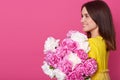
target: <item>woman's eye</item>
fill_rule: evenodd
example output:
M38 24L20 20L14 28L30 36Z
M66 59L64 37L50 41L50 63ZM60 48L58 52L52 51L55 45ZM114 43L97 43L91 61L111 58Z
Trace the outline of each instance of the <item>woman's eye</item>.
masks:
M83 18L89 18L89 15L88 14L84 14L80 16Z
M80 16L83 18L83 15Z
M88 16L90 15L85 15L86 18L90 17Z

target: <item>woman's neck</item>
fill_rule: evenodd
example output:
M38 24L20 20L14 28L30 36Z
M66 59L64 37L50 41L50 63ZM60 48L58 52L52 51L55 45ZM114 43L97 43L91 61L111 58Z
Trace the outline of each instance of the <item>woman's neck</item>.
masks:
M91 36L91 38L93 38L97 36L101 36L100 35L97 27L96 29L92 30L91 32L90 30Z
M93 34L91 32L91 38L93 38L97 36L101 36L97 33Z

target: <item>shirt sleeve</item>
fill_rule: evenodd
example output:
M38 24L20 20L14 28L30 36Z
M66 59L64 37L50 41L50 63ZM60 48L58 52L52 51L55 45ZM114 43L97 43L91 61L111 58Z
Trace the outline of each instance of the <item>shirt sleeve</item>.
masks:
M89 40L90 50L88 54L90 58L95 58L93 59L97 60L97 54L98 52L97 47L95 43L95 41L91 40Z

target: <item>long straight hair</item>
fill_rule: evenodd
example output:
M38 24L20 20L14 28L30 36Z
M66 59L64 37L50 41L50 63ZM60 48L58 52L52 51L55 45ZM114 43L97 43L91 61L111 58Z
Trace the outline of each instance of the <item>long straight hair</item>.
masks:
M88 13L90 16L98 26L99 28L99 33L103 38L105 40L107 47L108 52L110 50L116 50L116 49L115 34L113 20L112 19L112 15L110 9L106 3L104 1L100 0L95 0L93 1L88 2L84 4L83 3L81 10L82 10L84 6L87 10L88 12ZM89 38L91 37L91 33L89 32L87 32L88 39Z

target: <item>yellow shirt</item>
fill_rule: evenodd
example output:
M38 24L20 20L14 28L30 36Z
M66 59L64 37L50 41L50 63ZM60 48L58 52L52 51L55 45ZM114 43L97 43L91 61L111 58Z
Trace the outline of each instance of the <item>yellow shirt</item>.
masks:
M90 45L90 49L89 54L88 52L89 57L96 59L98 66L97 72L92 76L92 80L110 80L110 78L108 72L108 60L109 54L106 50L106 45L104 39L100 36L98 36L94 38L89 38L89 40L88 40Z

